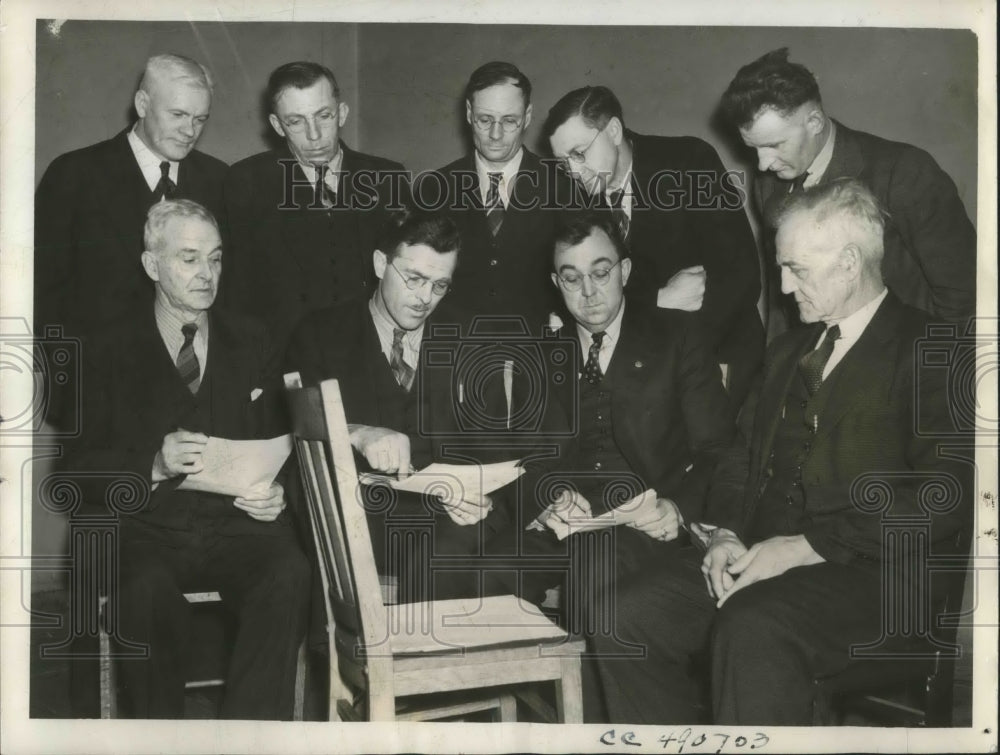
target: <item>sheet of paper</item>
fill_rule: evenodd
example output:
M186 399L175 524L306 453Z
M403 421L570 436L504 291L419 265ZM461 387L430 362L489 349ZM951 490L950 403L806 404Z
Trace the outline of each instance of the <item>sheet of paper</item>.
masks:
M620 506L597 517L578 516L565 521L554 516L550 507L529 525L528 529L541 529L549 528L554 531L558 539L562 540L574 533L604 529L633 522L645 517L655 508L657 497L655 490L649 489Z
M435 463L415 472L401 481L392 476L373 474L361 474L360 481L367 484L387 484L395 489L420 494L437 495L445 504L460 500L475 501L514 481L526 471L518 466L519 460L482 465L472 464L462 465Z
M203 468L201 472L187 476L179 486L180 490L191 490L235 496L247 496L268 489L292 450L291 436L286 434L272 439L239 441L210 437L202 454Z

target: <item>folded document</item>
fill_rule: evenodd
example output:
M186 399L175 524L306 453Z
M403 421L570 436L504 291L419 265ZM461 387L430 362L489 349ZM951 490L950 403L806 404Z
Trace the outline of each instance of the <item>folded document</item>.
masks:
M397 490L438 496L445 504L461 500L476 501L517 479L526 471L518 466L519 460L484 465L472 464L461 465L434 463L400 480L394 476L368 473L360 475L359 480L364 484L386 484Z
M538 517L529 524L527 528L543 531L547 527L553 530L560 541L574 533L604 529L634 522L646 517L655 509L657 498L655 490L649 489L619 506L597 517L583 515L561 518L555 514L558 510L558 504L551 505Z
M291 435L285 435L266 440L229 440L210 436L202 453L203 470L195 474L187 475L177 489L192 490L234 496L252 496L268 489L273 482L292 450Z

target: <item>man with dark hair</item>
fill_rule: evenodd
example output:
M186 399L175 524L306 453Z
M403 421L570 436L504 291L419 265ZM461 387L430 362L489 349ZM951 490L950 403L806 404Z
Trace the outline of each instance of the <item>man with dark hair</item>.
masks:
M473 147L471 153L424 177L413 197L424 206L442 206L461 231L463 242L463 263L456 273L453 301L471 315L507 316L521 318L530 334L537 335L558 303L546 279L556 208L561 204L568 204L573 192L566 178L558 176L522 144L532 119L531 84L527 77L512 63L495 61L482 65L473 72L465 88L465 112Z
M293 62L280 66L270 75L265 96L269 122L275 133L286 141L280 148L248 157L233 166L226 178L227 242L232 250L232 266L223 293L230 304L264 318L282 344L304 313L351 300L368 299L375 285L369 260L387 216L387 209L405 200L405 181L400 164L350 150L339 137L349 112L332 71L316 62Z
M939 453L941 435L952 433L946 370L925 368L919 358L918 344L928 337L929 316L900 302L882 280L883 214L871 192L857 180L839 180L791 195L777 213L777 255L783 291L794 296L805 326L790 330L770 343L763 374L740 414L741 435L716 468L704 519L687 519L688 529L702 532L703 551L689 546L620 590L614 639L643 646L643 660L615 660L608 653L617 649L602 636L594 643L611 720L632 723L694 723L710 720L719 725L808 725L813 722L814 680L843 670L851 660L851 646L884 639L880 607L925 606L915 591L927 588L925 568L903 538L898 552L886 534L888 524L910 521L927 528L927 548L950 539L967 521L973 493L971 466L956 455ZM942 485L949 492L931 505L921 491L925 485ZM886 615L890 622L929 622L928 616ZM891 600L886 590L903 590Z
M561 445L559 459L527 483L522 509L522 527L540 515L546 503L555 501L538 520L555 529L603 514L650 489L656 498L639 519L610 531L573 533L559 544L552 532L528 531L518 538L523 556L544 555L570 564L562 602L572 629L590 635L606 631L615 614L614 595L632 579L669 555L685 522L698 520L718 456L729 446L735 431L734 413L721 381L719 368L694 314L645 306L624 296L625 285L636 272L615 222L608 212L567 213L555 235L552 280L573 320L565 334L579 345L579 370L554 397L572 434ZM522 574L519 588L524 598L537 602L561 580L557 571ZM585 720L602 720L600 696L589 674L585 676Z
M208 71L196 61L170 53L150 56L134 98L137 121L113 138L57 157L45 172L37 188L35 200L35 333L41 338L47 326L62 326L64 336L81 338L85 349L88 338L149 305L153 289L137 262L143 243L142 235L147 209L164 197L185 197L201 202L217 213L222 209L222 190L226 164L194 149L209 116L213 85ZM75 425L76 399L64 394L80 388L74 380L53 397L49 419L67 429Z
M738 129L745 144L757 151L759 172L753 193L767 228L768 260L773 257L773 205L782 195L844 177L858 178L872 191L886 211L883 270L886 283L903 302L927 311L938 319L962 321L975 314L976 268L976 235L952 180L925 151L907 144L894 142L848 128L826 115L816 81L809 69L789 61L787 47L771 52L740 69L722 97L721 112ZM778 321L771 330L779 333L784 323L776 287L772 286L772 313Z
M743 206L742 188L732 183L714 149L699 138L642 136L626 129L620 103L611 90L602 86L589 86L569 92L550 109L545 129L555 158L597 204L605 206L615 218L631 250L636 270L628 290L631 299L643 305L696 312L720 363L726 365L726 384L738 406L759 363L764 344L763 331L756 309L760 288L757 249Z
M442 443L462 441L454 407L462 398L452 379L454 372L437 370L429 374L422 352L431 336L429 326L453 322L438 315L438 306L449 291L458 262L462 239L454 223L442 215L410 210L394 216L371 259L378 283L369 301L353 301L306 315L293 333L286 358L286 372L298 372L304 385L314 385L328 378L338 378L350 434L360 469L405 477L434 460L445 460L440 450ZM405 531L416 525L433 527L434 552L460 556L476 552L483 537L482 527L492 527L498 519L490 500L458 499L444 504L428 496L398 494L389 508L372 504L369 521L378 569L399 578L401 602L450 597L476 590L463 576L453 573L436 577L433 586L418 560L428 554L412 553L406 556L393 552L393 531ZM370 500L377 501L382 495L373 493Z
M141 265L154 284L155 298L143 311L97 336L86 354L83 434L68 454L67 469L78 474L88 508L106 499L93 485L127 488L144 507L120 518L117 526L118 568L106 615L119 617L118 637L134 646L148 646L148 658L126 658L119 664L122 710L134 718L184 718L185 656L192 616L184 592L219 591L226 609L238 620L222 704L223 717L239 719L292 719L297 650L306 625L310 572L290 519L282 483L239 496L216 494L186 483L203 468L206 448L212 437L239 440L274 438L288 431L277 357L260 322L213 308L222 268L222 247L217 222L204 207L188 200L165 200L151 206L145 228Z

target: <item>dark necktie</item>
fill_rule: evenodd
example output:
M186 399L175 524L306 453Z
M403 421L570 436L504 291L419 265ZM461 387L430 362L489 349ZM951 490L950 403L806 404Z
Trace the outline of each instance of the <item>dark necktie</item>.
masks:
M485 204L487 216L487 221L491 234L496 237L504 221L504 206L501 199L499 191L499 184L503 174L499 172L492 172L488 174L490 182Z
M601 381L603 374L600 366L599 357L602 344L606 333L602 331L600 332L592 333L592 343L589 350L588 359L584 367L583 375L590 384L595 385Z
M803 356L799 361L799 368L810 395L814 395L819 389L823 381L823 375L824 369L834 349L834 342L840 338L840 332L839 325L833 325L826 332L824 339L816 349Z
M188 323L182 326L182 333L184 337L184 342L177 356L176 365L182 380L188 387L192 394L196 394L200 385L200 365L194 349L193 342L197 329L197 325Z
M393 340L390 358L390 366L398 384L408 392L412 385L415 373L414 369L404 361L403 354L403 339L406 333L403 329L395 328L393 332Z
M789 187L789 194L798 193L804 191L804 185L809 175L808 170L792 180Z
M156 201L172 198L177 188L176 184L169 177L170 164L167 160L160 163L161 177L154 190L154 194Z
M626 238L628 233L630 223L629 218L622 206L624 191L623 187L607 195L607 201L620 232L622 240Z
M328 185L325 180L328 169L326 164L315 165L316 177L316 181L314 187L314 201L312 206L315 208L327 208L332 207L336 204L337 194Z

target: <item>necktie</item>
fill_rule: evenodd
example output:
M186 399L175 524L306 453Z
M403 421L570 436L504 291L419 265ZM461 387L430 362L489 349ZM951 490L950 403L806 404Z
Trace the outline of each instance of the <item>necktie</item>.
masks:
M415 374L414 369L404 361L403 354L403 341L406 331L395 327L393 334L393 340L390 358L390 366L398 384L408 392L411 388Z
M828 329L822 342L816 349L803 356L799 362L799 368L810 395L814 395L819 389L823 381L823 371L834 349L834 342L840 338L839 325L833 325Z
M600 350L606 333L603 331L592 333L592 343L589 350L588 359L584 367L583 374L590 384L595 385L599 383L603 376L599 361Z
M169 177L170 164L167 160L160 163L161 177L154 190L154 195L157 201L171 198L174 194L177 188L176 184Z
M489 172L490 185L487 194L485 205L487 216L487 221L491 234L496 237L503 223L505 210L499 192L499 184L503 174L499 172Z
M792 180L789 187L789 194L800 192L804 190L804 185L810 173L806 171Z
M622 239L626 239L628 232L630 223L629 218L622 206L624 191L623 187L607 195L607 200L613 216L618 226Z
M336 203L337 197L337 193L333 191L324 180L329 167L325 164L315 165L316 177L316 181L314 187L314 201L312 207L317 208L326 208L333 207Z
M177 356L176 365L182 379L192 393L196 394L200 385L200 365L194 349L193 342L197 329L197 325L188 323L182 326L182 333L184 337L184 342Z

